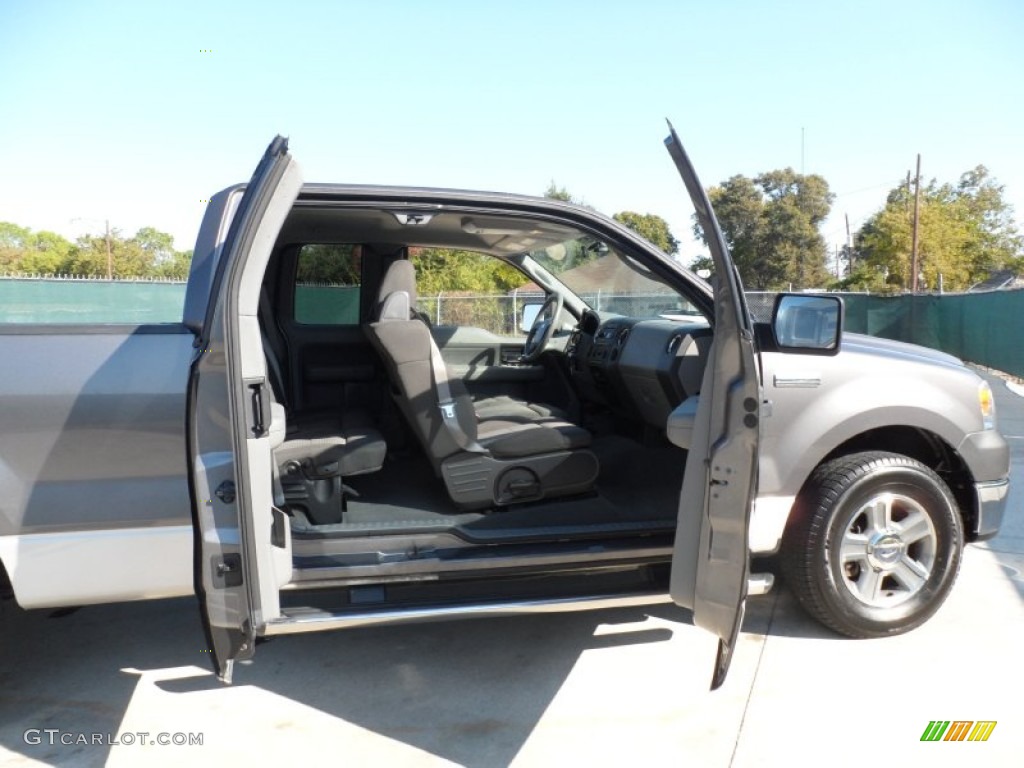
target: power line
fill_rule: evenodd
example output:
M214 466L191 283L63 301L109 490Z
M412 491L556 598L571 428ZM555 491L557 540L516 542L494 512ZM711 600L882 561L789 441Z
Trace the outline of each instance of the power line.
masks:
M874 185L846 192L839 193L835 193L835 198L839 198L877 189L884 187L899 186L901 182L894 184L890 181L886 181Z

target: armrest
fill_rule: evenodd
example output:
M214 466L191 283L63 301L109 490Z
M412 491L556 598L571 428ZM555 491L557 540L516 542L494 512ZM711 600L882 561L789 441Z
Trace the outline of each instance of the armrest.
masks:
M287 429L286 424L286 412L284 406L275 402L271 402L271 421L269 431L270 446L272 450L277 448L285 441Z
M669 441L681 448L689 450L692 440L694 426L699 403L699 396L690 396L670 413L667 422L666 431Z

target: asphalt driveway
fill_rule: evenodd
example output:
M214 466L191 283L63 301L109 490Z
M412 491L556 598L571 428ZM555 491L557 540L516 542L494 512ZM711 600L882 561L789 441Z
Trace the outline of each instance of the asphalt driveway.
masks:
M1004 530L995 541L968 548L958 584L946 605L928 624L907 636L859 642L838 638L806 617L785 588L750 601L743 635L726 685L715 694L707 691L715 648L714 640L691 625L686 611L665 607L386 628L279 638L261 645L255 663L236 669L234 686L219 685L210 672L194 599L85 608L71 613L22 612L9 602L0 606L0 759L2 765L197 765L278 764L530 766L535 765L636 766L649 764L711 766L1020 765L1024 751L1024 665L1019 648L1024 625L1024 400L994 379L1001 429L1011 442L1014 486ZM920 742L931 720L997 721L987 742ZM75 743L107 734L120 743Z

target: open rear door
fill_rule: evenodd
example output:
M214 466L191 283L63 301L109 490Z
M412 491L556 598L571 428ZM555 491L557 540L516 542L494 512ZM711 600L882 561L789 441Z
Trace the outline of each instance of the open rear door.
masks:
M270 421L284 413L272 406L257 316L259 286L277 235L301 188L301 173L288 153L286 140L278 136L270 145L247 186L231 222L212 275L210 297L190 374L187 408L188 453L195 539L195 587L201 606L209 653L219 678L229 683L234 661L253 656L255 635L261 626L279 615L278 588L290 578L291 558L288 526L273 507Z
M717 634L719 643L711 689L719 687L725 678L743 618L749 570L748 523L756 491L760 405L761 397L753 343L753 329L740 280L706 193L672 126L665 142L689 192L701 226L706 235L715 270L715 300L714 337L704 375L683 482L671 578L671 597L677 604L692 609L695 624Z

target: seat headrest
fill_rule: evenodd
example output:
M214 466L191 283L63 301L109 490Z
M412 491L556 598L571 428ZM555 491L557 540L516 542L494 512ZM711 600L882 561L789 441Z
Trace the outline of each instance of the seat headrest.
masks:
M382 303L379 313L378 320L383 321L402 320L407 322L410 318L410 299L409 294L405 291L396 291L388 295Z
M399 260L391 263L384 277L381 282L377 297L377 317L383 320L384 303L394 294L398 292L405 292L409 307L415 307L417 298L415 270L413 264L407 260ZM405 316L401 319L409 319L408 307Z

